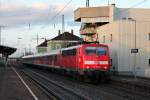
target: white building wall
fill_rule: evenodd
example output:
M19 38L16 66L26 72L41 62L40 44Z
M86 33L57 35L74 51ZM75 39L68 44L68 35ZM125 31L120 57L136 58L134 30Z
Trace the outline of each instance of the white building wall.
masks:
M129 19L127 18L132 18L139 21L150 21L150 9L146 9L136 8L129 8L131 9L127 8L118 8L114 7L115 11L114 9L114 12L111 13L113 13L113 17L114 21L123 19L124 18ZM110 8L111 10L113 6L111 6Z
M150 77L150 67L148 63L148 59L150 59L150 40L148 40L148 35L150 32L150 22L146 21L145 22L143 21L133 21L125 20L127 21L121 20L120 20L97 28L97 32L99 33L99 39L100 43L103 43L103 36L105 36L105 44L108 44L110 48L110 51L111 57L113 60L113 65L117 71L118 71L122 74L124 74L133 75L134 69L135 68L136 72L137 75L139 76ZM135 33L136 35L136 40L137 40L136 44L138 49L139 49L139 53L136 54L136 64L135 63L135 54L131 53L131 49L135 48ZM110 34L112 34L112 43L110 40ZM134 66L134 65L137 65L135 67Z
M144 69L144 76L146 76L150 77L150 67L148 61L150 58L150 40L148 39L148 35L150 32L150 21L146 21L142 22L141 21L137 22L137 45L138 43L137 48L139 48L139 51L137 59L137 69L138 73L136 74L140 74L141 69L143 71Z
M132 73L133 59L133 54L131 54L131 49L134 48L134 28L135 24L134 26L133 23L129 21L119 21L118 24L119 24L119 28L117 28L117 30L119 29L118 40L119 44L118 49L118 66L119 64L118 70L123 72L125 73L129 72L127 73Z

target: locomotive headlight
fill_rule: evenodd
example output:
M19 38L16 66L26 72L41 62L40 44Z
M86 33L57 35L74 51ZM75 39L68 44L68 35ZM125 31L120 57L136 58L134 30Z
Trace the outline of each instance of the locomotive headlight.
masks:
M107 66L104 66L104 69L107 69Z
M108 64L108 61L101 61L98 63L103 64Z
M87 66L85 67L88 69L91 67Z

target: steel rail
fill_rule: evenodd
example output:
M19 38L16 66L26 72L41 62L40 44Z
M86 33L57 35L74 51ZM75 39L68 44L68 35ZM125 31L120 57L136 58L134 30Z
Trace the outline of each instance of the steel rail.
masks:
M23 73L32 79L43 92L48 96L54 100L59 100L61 99L57 96L55 95L57 94L53 93L53 91L49 90L47 86L46 86L41 82L36 79L29 73L25 71L22 71Z
M57 93L56 90L52 90L49 86L50 83L53 87L59 88L61 90L66 91L63 93L68 93L70 96L71 98L71 96L76 98L78 100L91 100L91 99L87 97L72 90L66 87L59 84L59 83L49 79L49 78L46 77L34 71L32 71L28 69L29 70L24 70L23 72L27 75L42 87L51 94L57 98L55 99L62 100L66 100L66 97L63 97L62 94ZM47 85L43 84L45 83L49 83Z

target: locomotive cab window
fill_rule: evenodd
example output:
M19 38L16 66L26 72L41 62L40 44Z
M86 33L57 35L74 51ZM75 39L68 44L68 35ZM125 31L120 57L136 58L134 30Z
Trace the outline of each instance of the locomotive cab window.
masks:
M106 55L106 48L102 47L101 48L97 48L96 53L98 55Z
M92 54L101 55L106 55L107 50L105 49L107 48L101 47L98 48L94 47L88 47L85 49L85 53L88 55L94 55Z
M86 47L85 52L87 55L94 54L96 54L96 47Z

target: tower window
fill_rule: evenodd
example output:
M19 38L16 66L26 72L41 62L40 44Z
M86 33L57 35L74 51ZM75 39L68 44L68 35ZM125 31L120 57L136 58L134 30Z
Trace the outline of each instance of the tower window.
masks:
M112 34L110 34L110 42L112 42Z
M103 43L105 43L105 36L103 36Z
M148 35L148 39L150 40L150 32Z
M149 63L149 67L150 65L150 58L149 61L148 60Z

